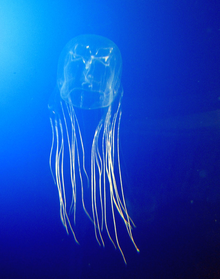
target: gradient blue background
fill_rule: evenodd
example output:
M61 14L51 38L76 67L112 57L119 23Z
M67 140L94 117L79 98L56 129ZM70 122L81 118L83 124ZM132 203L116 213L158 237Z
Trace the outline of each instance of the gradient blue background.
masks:
M174 278L220 278L220 70L220 2L207 0L197 1L168 1L82 0L44 1L0 0L0 278ZM88 221L80 227L80 245L76 244L72 236L67 235L59 217L59 201L56 187L53 183L48 163L51 140L51 131L47 104L56 82L56 72L59 55L65 44L75 36L89 33L105 36L115 42L121 51L123 62L122 82L124 87L123 110L121 126L121 154L125 193L129 211L137 227L134 231L134 237L141 252L137 254L123 227L119 225L121 244L129 265L125 265L119 252L107 240L105 249L99 247L95 239L92 225Z

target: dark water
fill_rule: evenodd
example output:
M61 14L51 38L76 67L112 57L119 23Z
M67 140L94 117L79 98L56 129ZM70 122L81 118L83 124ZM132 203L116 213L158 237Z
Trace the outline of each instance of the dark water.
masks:
M0 1L0 4L0 175L0 278L187 278L220 278L220 85L219 81L220 49L220 3L216 1L94 1L18 1ZM64 46L71 38L87 32L107 37L116 43L121 51L123 62L122 80L124 91L122 106L121 139L121 161L126 199L129 212L136 225L133 234L141 253L137 253L120 221L118 227L120 242L127 261L126 267L120 254L106 238L106 248L99 247L95 239L92 225L84 214L75 228L81 245L75 244L72 234L68 236L60 221L58 194L50 173L48 162L51 140L51 131L47 104L56 82L56 71L59 54Z

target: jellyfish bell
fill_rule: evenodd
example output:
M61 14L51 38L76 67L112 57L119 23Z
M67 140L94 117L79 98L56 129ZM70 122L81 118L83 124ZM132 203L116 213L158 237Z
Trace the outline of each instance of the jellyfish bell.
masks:
M61 54L59 59L57 75L58 76L57 83L60 93L61 98L66 101L71 102L74 107L85 109L94 109L106 107L110 105L118 94L122 93L121 82L120 83L121 75L122 61L120 52L117 46L113 42L106 38L95 35L82 35L73 39L66 45Z
M121 115L121 101L123 94L121 82L122 59L118 48L110 39L95 35L83 35L72 39L64 48L59 59L57 74L57 84L51 98L49 106L51 113L50 121L52 130L52 142L49 162L52 175L58 190L60 205L60 214L61 220L67 232L71 231L78 244L74 229L76 222L76 204L81 203L86 214L93 224L96 238L99 245L105 246L103 234L105 230L114 247L118 247L125 262L125 257L119 243L116 221L116 213L120 216L137 251L139 251L134 241L132 233L133 222L128 213L125 201L120 163L119 138ZM84 135L81 131L81 122L78 116L86 111L92 113L101 111L101 115L92 133L92 140L89 148L91 153L87 156L88 141L86 141L87 150L84 146L85 135L91 131L89 121L84 124ZM89 189L90 203L85 204L85 192ZM89 169L85 158L90 157ZM68 157L69 167L64 167ZM71 188L71 198L69 198L69 191L67 187ZM108 228L112 225L114 233ZM112 216L109 221L109 212Z

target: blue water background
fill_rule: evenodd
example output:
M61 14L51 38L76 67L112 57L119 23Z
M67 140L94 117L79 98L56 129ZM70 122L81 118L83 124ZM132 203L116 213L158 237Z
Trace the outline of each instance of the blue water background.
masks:
M220 278L220 100L220 2L207 0L197 1L125 1L59 0L38 1L0 1L0 187L0 278L169 278ZM127 260L127 266L106 237L106 247L101 249L96 242L92 224L86 218L81 221L78 230L81 245L75 244L72 234L68 236L60 220L58 194L50 173L48 161L51 142L51 130L49 120L48 101L55 85L58 59L64 45L73 37L89 33L104 36L115 42L121 51L123 63L122 79L124 94L122 105L121 140L121 161L125 193L129 212L136 225L133 234L141 253L136 252L123 226L119 221L119 239Z

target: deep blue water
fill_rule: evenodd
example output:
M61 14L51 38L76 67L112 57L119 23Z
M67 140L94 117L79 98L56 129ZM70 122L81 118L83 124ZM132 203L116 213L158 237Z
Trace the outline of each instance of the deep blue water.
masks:
M170 278L220 278L220 85L219 81L220 67L220 3L216 1L139 1L90 1L57 1L10 0L0 2L0 217L0 278ZM51 176L48 163L51 141L51 131L49 119L48 101L56 83L56 74L59 55L66 43L75 36L89 33L104 36L115 42L121 51L123 63L122 78L124 93L122 104L121 141L121 164L128 210L137 227L132 231L141 253L136 252L120 220L118 227L120 242L127 260L125 265L119 251L114 248L106 237L106 248L99 247L95 239L93 226L84 215L75 228L81 245L76 244L72 236L67 234L60 220L58 193Z

